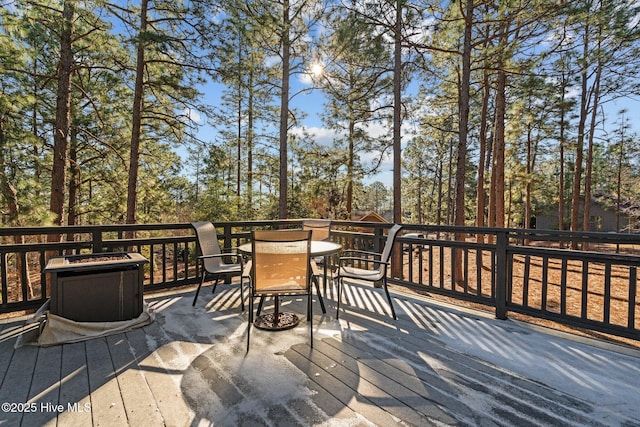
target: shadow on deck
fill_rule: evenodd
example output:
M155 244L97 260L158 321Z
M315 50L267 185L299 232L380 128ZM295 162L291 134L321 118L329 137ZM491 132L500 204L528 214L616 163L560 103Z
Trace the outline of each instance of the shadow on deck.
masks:
M241 313L238 287L219 287L213 298L206 287L194 309L191 305L194 291L147 295L146 300L157 319L142 329L85 342L44 348L19 344L30 330L22 320L3 323L0 339L0 401L3 405L0 425L127 425L131 426L274 425L528 425L623 426L640 425L640 396L636 389L640 372L640 352L571 337L512 321L499 321L479 313L440 306L425 299L395 294L398 322L386 315L387 303L379 290L354 284L345 288L349 303L337 322L331 294L327 296L327 314L322 316L319 305L314 303L314 349L310 349L308 327L304 321L292 331L272 332L251 329L251 350L246 354L246 313ZM303 299L284 300L284 309L303 314L306 308Z

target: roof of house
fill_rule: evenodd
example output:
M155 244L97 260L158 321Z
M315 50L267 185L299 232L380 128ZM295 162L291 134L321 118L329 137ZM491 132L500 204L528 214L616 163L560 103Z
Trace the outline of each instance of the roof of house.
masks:
M387 223L388 221L383 217L377 213L373 211L368 211L365 215L361 217L358 221L367 222L374 222Z
M618 204L618 199L616 195L608 193L602 191L598 191L593 193L592 198L595 201L600 203L607 208L611 210L615 211ZM619 208L621 212L629 216L634 217L640 217L640 202L630 200L621 198Z

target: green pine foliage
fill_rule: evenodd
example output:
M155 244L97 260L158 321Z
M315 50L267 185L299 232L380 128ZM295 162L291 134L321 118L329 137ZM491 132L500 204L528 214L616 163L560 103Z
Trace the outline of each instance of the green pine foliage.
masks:
M266 0L232 1L195 0L189 1L147 0L148 28L140 29L142 0L113 2L64 0L41 3L11 0L0 9L0 208L3 226L49 225L57 217L50 209L62 19L65 4L74 6L68 144L65 162L65 224L125 223L131 196L136 198L135 220L139 223L271 219L282 216L281 181L286 178L286 216L350 219L371 210L383 214L394 210L392 181L380 182L378 173L390 174L393 141L394 73L400 76L402 221L453 225L462 211L466 224L493 225L500 214L508 227L530 227L540 215L552 215L564 228L585 226L575 207L585 197L606 201L613 210L640 204L640 160L637 97L640 92L638 5L630 0L603 0L595 2L517 1L481 2L367 1L290 2L289 21L283 22L285 2ZM307 93L322 94L321 126L305 127ZM139 125L140 145L135 165L131 164L137 72L142 96ZM394 70L394 38L400 33L401 67ZM283 76L283 45L287 42L289 75ZM465 136L459 127L461 112L470 112ZM461 82L466 66L470 76L468 100ZM134 167L138 171L133 194L127 184ZM470 52L465 52L464 30L470 25ZM280 150L286 146L287 165L280 165ZM396 7L401 9L402 26L396 27ZM143 63L138 60L138 46L143 46ZM464 183L460 198L456 180Z

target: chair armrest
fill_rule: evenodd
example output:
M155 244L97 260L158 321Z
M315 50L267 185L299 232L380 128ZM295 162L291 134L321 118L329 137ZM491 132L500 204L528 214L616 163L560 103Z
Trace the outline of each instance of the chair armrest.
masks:
M250 260L243 266L242 270L242 274L241 277L245 277L250 279L248 280L251 280L251 275L252 261Z
M223 253L219 254L214 254L198 256L197 258L200 259L216 258L229 257L234 257L240 260L240 263L242 263L242 257L240 254L234 253Z
M347 250L342 251L340 258L345 257L342 255L347 254L347 257L352 256L348 254L358 254L366 256L370 256L376 258L380 258L381 254L380 253L368 251L351 249L347 249Z
M373 260L368 258L356 257L340 257L339 260L339 265L341 266L347 262L350 261L358 261L364 263L371 263L377 265L384 265L389 266L390 264L389 262L380 260Z
M319 276L323 273L321 273L317 264L314 259L310 259L310 263L311 267L312 275L317 276Z

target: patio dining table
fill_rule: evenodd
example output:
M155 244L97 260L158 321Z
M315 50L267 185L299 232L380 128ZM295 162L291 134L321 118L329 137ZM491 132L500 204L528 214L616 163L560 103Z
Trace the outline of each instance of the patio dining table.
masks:
M280 312L278 309L279 299L276 295L275 300L276 308L275 312L279 313L278 320L272 313L257 316L254 325L258 328L268 330L280 330L289 329L296 326L299 322L299 318L294 313ZM342 245L333 242L322 240L323 241L311 240L310 255L311 258L320 257L325 257L338 253L342 250ZM238 246L237 250L243 254L250 256L252 253L252 244L249 242ZM325 294L326 290L327 262L325 258L324 267L324 274Z

